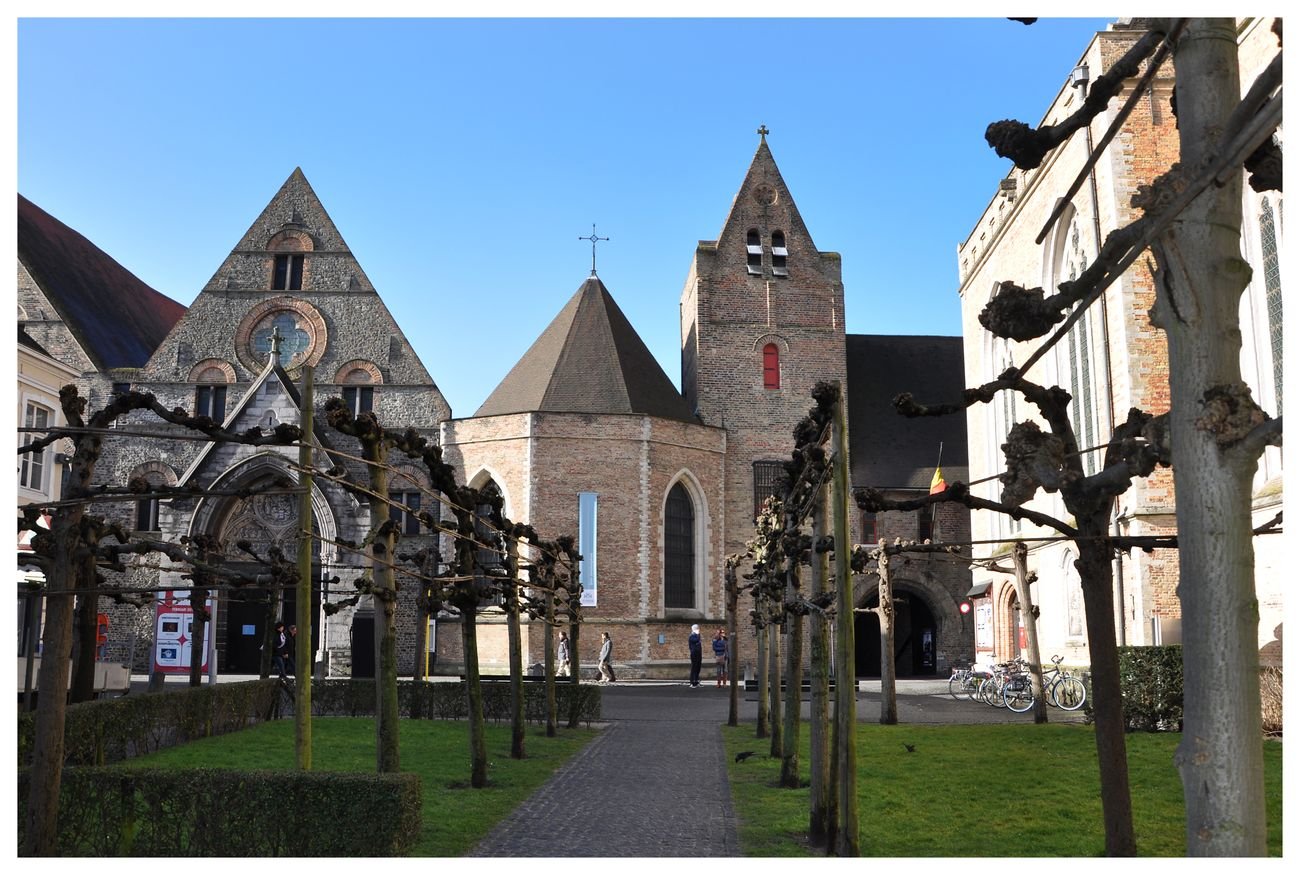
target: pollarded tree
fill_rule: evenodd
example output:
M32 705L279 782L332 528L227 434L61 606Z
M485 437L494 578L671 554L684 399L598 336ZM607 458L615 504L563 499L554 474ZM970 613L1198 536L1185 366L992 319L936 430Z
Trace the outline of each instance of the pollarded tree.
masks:
M1145 57L1153 71L1166 51L1173 53L1180 161L1134 201L1145 215L1109 236L1097 261L1075 282L1063 283L1054 295L1008 286L996 295L981 321L996 335L1024 339L1043 336L1064 319L1055 340L1091 302L1149 247L1156 259L1153 324L1166 332L1170 379L1169 442L1173 460L1180 553L1178 594L1183 608L1184 734L1177 757L1184 787L1188 852L1192 855L1264 855L1266 848L1257 643L1258 607L1254 589L1251 505L1253 476L1265 445L1281 443L1282 416L1270 417L1254 401L1241 373L1240 301L1251 273L1241 254L1243 165L1255 190L1281 189L1281 154L1273 139L1282 121L1281 19L1274 21L1280 50L1242 97L1235 19L1218 19L1153 19L1148 33L1119 65L1105 88L1099 78L1083 107L1065 122L1035 130L1015 121L990 126L988 141L1022 168L1036 168L1045 154L1104 109Z
M894 400L898 412L911 416L955 414L976 403L989 403L1000 390L1016 391L1035 405L1051 431L1045 432L1032 420L1014 425L1003 448L1006 459L1001 503L972 496L966 484L957 481L940 493L913 500L890 500L874 489L858 490L855 495L859 507L868 512L921 509L937 501L956 501L970 508L1000 512L1044 526L1074 540L1083 596L1093 682L1093 697L1107 854L1126 857L1136 853L1124 734L1124 721L1113 605L1112 552L1128 545L1126 539L1112 538L1109 532L1110 500L1129 490L1133 476L1147 476L1159 464L1168 464L1167 446L1162 442L1164 417L1154 418L1135 409L1116 430L1106 450L1103 470L1087 476L1069 415L1070 395L1058 387L1043 388L1010 370L994 381L966 391L962 403L923 406L904 393ZM1023 506L1039 491L1060 492L1065 506L1074 516L1074 525Z
M46 856L55 852L67 698L54 692L65 688L69 674L75 592L80 588L93 591L97 583L95 556L100 537L109 529L104 522L86 513L87 503L77 500L94 494L93 482L105 432L119 417L136 410L148 410L164 421L196 430L216 440L260 446L292 444L300 438L299 427L281 424L269 435L256 428L240 433L227 432L209 419L191 417L185 410L166 410L151 393L129 392L117 394L107 406L85 419L86 403L72 384L60 390L60 401L68 429L55 431L18 449L19 454L40 450L66 434L75 444L65 484L65 497L73 501L60 503L53 513L49 533L33 539L33 551L43 559L48 591L38 686L47 693L38 698L32 767L23 855Z

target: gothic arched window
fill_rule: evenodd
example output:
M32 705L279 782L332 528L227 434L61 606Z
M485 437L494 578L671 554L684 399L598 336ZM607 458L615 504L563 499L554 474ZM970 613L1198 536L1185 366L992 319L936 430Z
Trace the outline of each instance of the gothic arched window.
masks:
M682 483L678 482L671 488L666 501L664 515L665 532L664 549L664 608L695 608L696 602L695 569L695 512L690 496Z
M503 597L495 585L495 573L505 566L498 533L492 522L493 499L500 497L500 489L494 480L489 478L479 489L482 499L474 509L475 540L478 544L475 553L475 581L480 594L480 607L503 604Z
M1280 269L1275 219L1273 209L1268 198L1261 200L1261 210L1259 219L1266 294L1266 301L1277 413L1281 413L1283 406L1283 331Z

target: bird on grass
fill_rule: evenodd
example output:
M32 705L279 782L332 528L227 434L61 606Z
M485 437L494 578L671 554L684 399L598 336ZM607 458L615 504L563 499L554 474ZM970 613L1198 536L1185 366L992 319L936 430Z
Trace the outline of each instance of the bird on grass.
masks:
M735 757L735 762L739 763L744 761L755 754L755 751L744 751L739 753Z
M915 745L904 742L903 741L903 745L908 753L912 753L916 751Z

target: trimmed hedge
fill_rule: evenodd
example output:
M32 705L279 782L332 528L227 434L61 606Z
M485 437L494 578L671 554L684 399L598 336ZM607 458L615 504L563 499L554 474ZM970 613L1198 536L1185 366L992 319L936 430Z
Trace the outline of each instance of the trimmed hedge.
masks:
M372 774L258 770L132 768L126 766L64 768L60 796L58 852L61 856L109 857L118 856L266 857L289 856L379 857L405 855L420 837L422 797L419 776L410 774ZM19 772L18 841L22 847L29 772Z
M281 684L275 679L190 687L179 690L92 701L68 706L65 727L65 763L71 765L102 765L203 737L237 731L252 723L277 718ZM18 765L30 765L34 741L34 713L22 712L18 714Z
M404 717L435 719L465 719L468 715L468 702L465 682L430 682L398 681L399 713ZM375 681L368 679L313 680L312 689L312 713L317 716L356 716L373 715L375 708ZM482 685L484 719L502 722L511 720L510 686L505 681L484 681ZM596 685L582 684L576 689L579 719L588 725L601 719L601 689ZM545 721L545 685L527 681L524 685L525 720L539 723ZM575 690L569 682L556 683L557 713L560 721L567 721Z
M1125 727L1131 731L1181 731L1183 714L1182 658L1180 645L1161 646L1122 646L1118 648L1121 689L1124 703ZM1085 707L1088 720L1093 720L1091 678Z

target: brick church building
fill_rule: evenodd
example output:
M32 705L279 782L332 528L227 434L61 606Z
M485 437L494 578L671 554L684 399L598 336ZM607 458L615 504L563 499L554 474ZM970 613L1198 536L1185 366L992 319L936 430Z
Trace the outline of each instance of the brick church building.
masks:
M365 482L356 442L324 426L320 406L333 395L397 428L412 426L439 444L469 486L496 484L510 518L531 523L544 537L574 534L584 557L583 663L592 666L602 630L615 640L615 667L623 677L685 677L689 625L724 626L723 561L752 538L754 512L793 445L792 428L812 404L809 390L819 380L840 380L848 399L852 485L877 487L901 496L927 492L942 442L944 476L966 481L965 425L958 417L911 422L894 414L888 400L901 390L923 397L953 397L963 386L961 338L846 335L840 254L818 250L773 159L764 133L717 239L698 243L681 294L681 390L663 371L616 303L617 281L589 275L472 417L454 417L430 373L447 363L420 361L300 170L293 172L187 309L143 285L85 239L19 196L19 321L29 336L81 373L80 383L96 407L123 385L155 393L164 405L206 413L233 430L298 420L300 368L314 366L317 406L313 442L355 482ZM228 493L275 478L295 479L296 450L238 448L176 437L165 440L108 440L100 471L105 482L136 478L205 490L203 497L124 503L110 510L139 530L173 538L205 532L222 537L232 562L242 561L234 542L294 551L297 500L283 491L242 498ZM958 611L972 580L965 564L928 556L896 564L898 668L902 676L941 673L973 652L973 628ZM314 569L328 602L349 594L365 560L342 545L362 541L371 524L369 506L326 479L313 485ZM318 669L330 675L365 674L370 664L363 641L369 608L365 601L333 613L316 604L312 633ZM851 509L855 540L926 538L969 542L969 515L946 505L937 514L893 513L866 518ZM264 619L253 604L222 595L214 635L222 672L256 672ZM153 612L104 601L113 619L108 657L143 670L153 645ZM485 672L506 670L504 618L491 608L481 618L480 661ZM458 624L443 617L434 627L435 673L461 672ZM413 586L399 596L400 663L407 674L427 655L415 653ZM858 612L858 674L879 673L879 624ZM407 506L432 506L425 474L405 465L391 489ZM178 577L144 564L127 574L134 581L166 586ZM431 542L414 518L402 518L404 552ZM744 601L737 652L742 670L754 657ZM109 324L132 344L128 355L101 355ZM867 574L854 583L858 607L874 605L876 582ZM526 629L527 663L541 661L541 630ZM139 416L119 428L168 430Z

